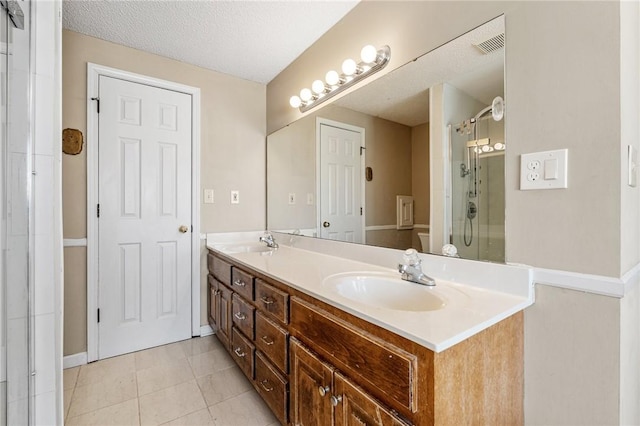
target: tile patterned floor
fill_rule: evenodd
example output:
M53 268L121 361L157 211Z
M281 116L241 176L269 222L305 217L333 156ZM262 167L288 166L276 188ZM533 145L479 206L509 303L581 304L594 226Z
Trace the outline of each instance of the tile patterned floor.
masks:
M267 426L280 424L254 390L249 382L214 336L188 340L103 360L82 366L64 370L64 389L65 421L66 425L169 425L178 426L203 425L226 426Z

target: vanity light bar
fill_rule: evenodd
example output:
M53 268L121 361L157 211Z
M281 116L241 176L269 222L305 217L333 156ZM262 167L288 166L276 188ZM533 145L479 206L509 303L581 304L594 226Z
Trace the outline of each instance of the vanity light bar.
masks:
M361 52L361 62L357 63L352 59L346 59L342 65L342 74L338 74L336 71L332 70L326 73L325 81L319 80L314 81L312 85L312 89L304 88L300 91L300 95L295 95L290 98L290 105L294 108L299 108L300 112L305 112L324 102L362 80L374 74L384 68L388 63L390 59L390 48L386 45L377 50L371 45L366 45Z

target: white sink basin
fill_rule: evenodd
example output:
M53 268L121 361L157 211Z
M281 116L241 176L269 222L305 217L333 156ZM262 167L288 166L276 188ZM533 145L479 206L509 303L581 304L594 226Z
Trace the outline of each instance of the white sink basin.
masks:
M261 243L241 243L243 244L238 244L222 245L215 247L221 251L232 254L235 253L268 253L276 249L268 247Z
M398 277L382 273L350 273L338 274L327 277L323 282L323 287L330 290L347 299L373 307L404 311L432 311L442 309L447 305L447 299L437 287L430 287L405 281Z

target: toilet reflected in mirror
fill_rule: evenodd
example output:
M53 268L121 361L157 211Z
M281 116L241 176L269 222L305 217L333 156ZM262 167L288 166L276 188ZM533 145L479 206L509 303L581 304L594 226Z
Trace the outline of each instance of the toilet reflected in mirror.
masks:
M431 234L427 233L418 232L418 236L420 240L421 248L421 252L424 253L430 253L430 235Z

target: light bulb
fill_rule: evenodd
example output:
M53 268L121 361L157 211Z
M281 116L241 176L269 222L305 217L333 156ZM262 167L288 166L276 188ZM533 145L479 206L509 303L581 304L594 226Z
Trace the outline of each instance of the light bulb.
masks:
M301 106L302 102L300 98L300 97L293 95L290 99L290 103L291 107L295 108L299 108Z
M349 58L345 60L342 64L342 69L343 73L347 76L350 76L356 73L357 68L357 64L354 60Z
M498 142L494 144L494 148L497 150L503 150L505 149L505 145L502 143Z
M482 151L486 153L486 152L490 152L494 150L493 149L492 147L488 145L484 145L482 148Z
M315 80L312 84L312 91L317 94L322 94L325 90L325 83L321 80Z
M334 86L338 84L340 80L340 78L337 72L333 70L331 70L325 75L325 80L330 86Z
M363 62L368 63L374 63L377 57L377 49L372 45L367 45L362 48L361 53L361 58Z
M312 91L307 88L303 88L300 92L300 97L302 101L307 102L312 99Z

